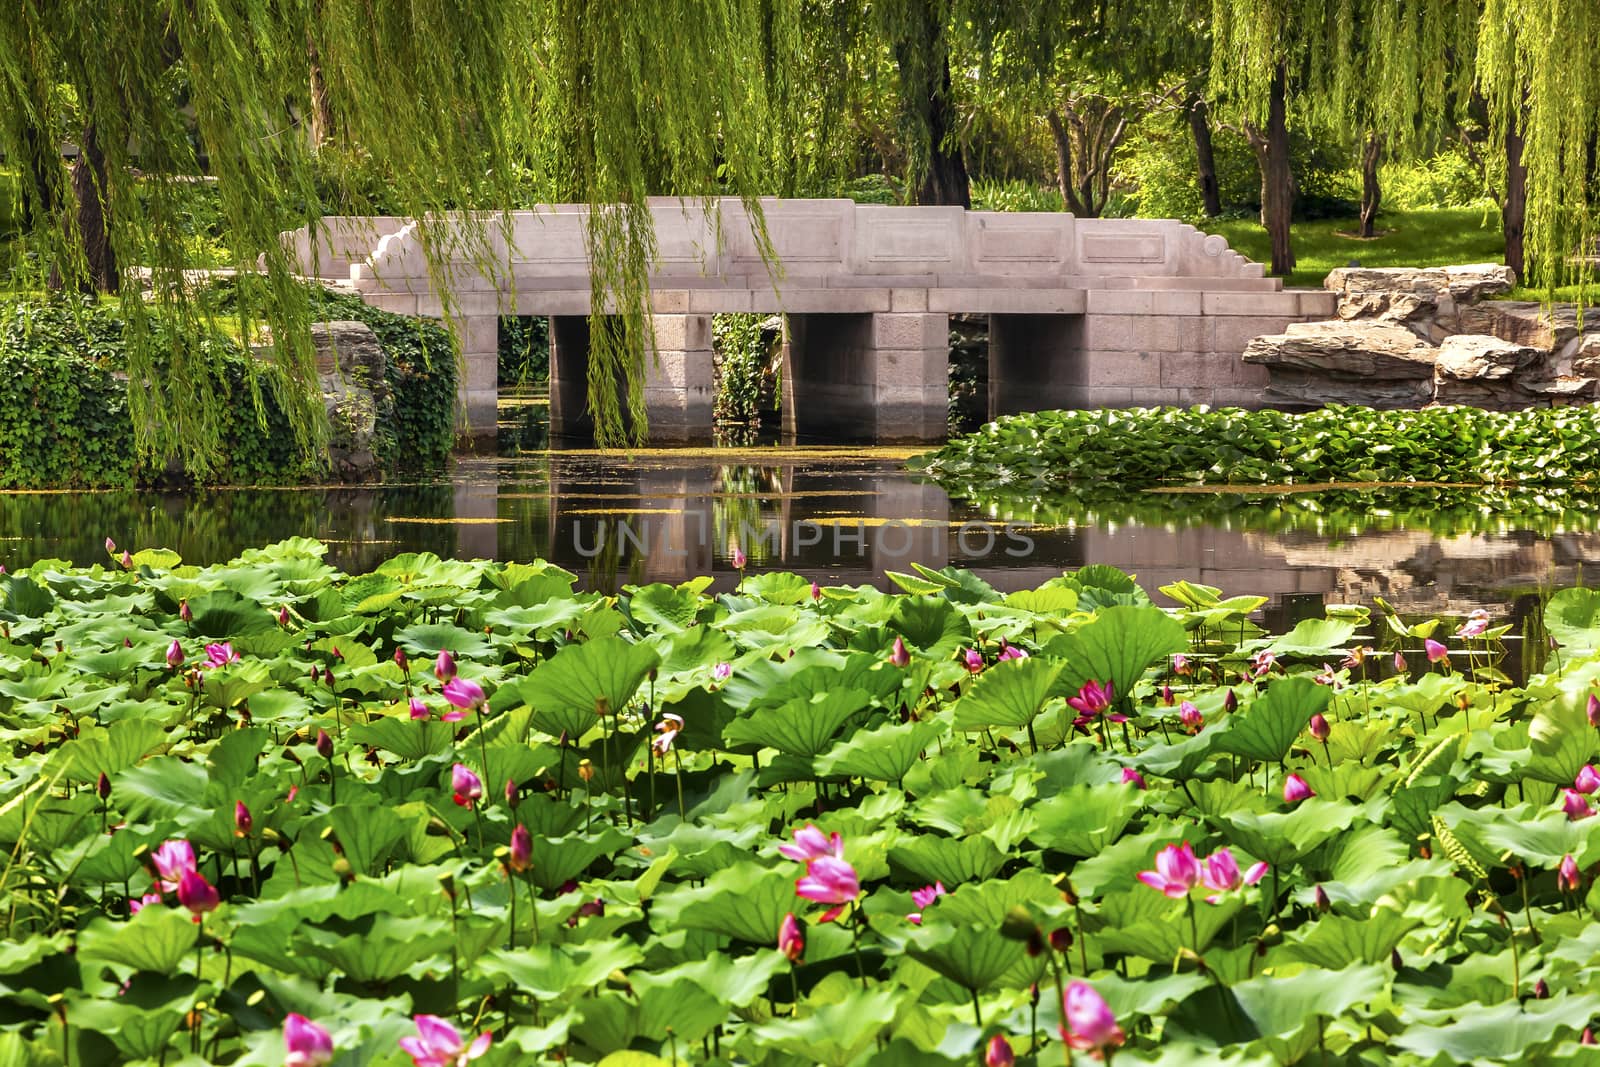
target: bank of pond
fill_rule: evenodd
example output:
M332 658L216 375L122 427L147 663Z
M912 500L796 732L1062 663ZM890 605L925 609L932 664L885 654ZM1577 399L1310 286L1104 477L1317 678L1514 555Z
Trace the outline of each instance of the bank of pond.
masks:
M735 1063L1330 1063L1585 1062L1600 1004L1597 927L1600 592L1570 588L1547 597L1532 673L1517 683L1503 673L1507 625L1485 613L1443 620L1348 606L1272 634L1251 620L1266 598L1176 581L1162 610L1122 571L1089 566L1007 595L955 568L891 572L892 593L741 566L736 587L713 596L708 578L584 593L560 566L403 554L357 576L330 567L322 543L293 538L209 567L110 539L89 567L44 559L0 577L0 727L12 749L0 795L8 1017L0 1057L13 1063Z

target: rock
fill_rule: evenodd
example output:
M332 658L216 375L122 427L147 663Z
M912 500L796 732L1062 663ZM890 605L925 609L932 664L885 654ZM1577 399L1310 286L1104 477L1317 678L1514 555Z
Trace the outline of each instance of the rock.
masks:
M1402 326L1384 322L1362 321L1328 321L1291 324L1285 334L1260 336L1251 341L1243 355L1244 362L1266 366L1270 376L1266 398L1303 405L1334 403L1359 404L1382 408L1417 407L1432 400L1436 349Z
M316 352L318 376L330 425L330 464L333 474L343 480L364 480L377 474L376 431L379 414L391 401L386 378L386 359L382 348L370 326L354 320L312 324L311 333Z
M1486 296L1511 292L1515 279L1508 267L1492 263L1434 268L1337 268L1325 278L1324 288L1339 294L1337 312L1342 320L1376 319L1403 324L1422 337L1436 342L1461 328L1458 319L1461 307L1475 305Z
M1435 366L1434 399L1436 403L1470 405L1492 410L1513 410L1537 405L1546 399L1538 385L1549 378L1545 350L1483 335L1454 335L1440 345Z
M1460 309L1458 319L1462 333L1489 335L1519 344L1555 351L1563 347L1579 334L1576 311L1571 304L1554 305L1550 310L1533 301L1489 301Z
M1571 373L1582 376L1600 377L1600 333L1584 333L1578 341L1571 358Z

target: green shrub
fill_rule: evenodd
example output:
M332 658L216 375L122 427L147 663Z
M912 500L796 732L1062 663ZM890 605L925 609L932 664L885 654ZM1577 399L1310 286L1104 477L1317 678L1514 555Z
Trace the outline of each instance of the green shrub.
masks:
M1440 207L1462 207L1492 205L1481 170L1457 147L1452 146L1425 160L1381 166L1379 174L1385 204L1400 209L1422 209Z
M549 375L549 319L544 316L507 316L499 319L498 338L498 360L497 383L502 386L517 386L547 384Z
M726 313L714 315L712 320L713 342L717 365L717 383L713 412L717 423L739 423L753 429L759 426L769 398L776 393L776 346L762 328L768 316L757 313Z
M1018 212L1060 212L1065 210L1065 203L1059 189L1020 180L999 181L991 180L980 180L973 183L971 192L973 209Z

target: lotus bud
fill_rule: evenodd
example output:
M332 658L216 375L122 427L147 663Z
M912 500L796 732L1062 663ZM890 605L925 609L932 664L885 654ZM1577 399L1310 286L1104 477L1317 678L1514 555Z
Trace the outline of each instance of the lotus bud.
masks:
M325 759L331 759L334 752L333 740L325 729L319 728L314 743L317 754Z
M425 703L419 697L412 697L409 701L409 706L410 718L413 720L426 720L430 718L430 713Z
M456 663L448 650L441 650L435 660L434 673L440 682L448 681L456 675Z
M314 665L310 669L309 677L312 684L318 684L321 679L321 674L318 666Z
M1436 664L1447 659L1448 653L1447 646L1440 642L1430 638L1425 640L1424 647L1426 655L1430 664Z
M1058 927L1049 934L1049 946L1057 952L1064 954L1069 951L1074 941L1072 932L1067 927Z
M1593 765L1587 764L1579 770L1575 778L1573 786L1574 790L1585 795L1590 795L1600 789L1600 775Z
M1327 719L1320 712L1313 715L1309 722L1310 733L1317 742L1327 743L1331 730Z
M1548 999L1550 996L1550 989L1545 979L1541 977L1536 983L1534 989L1534 995L1535 999Z
M280 626L288 627L290 616L286 605L281 607L277 616L277 620Z
M1003 1035L996 1034L991 1039L986 1049L984 1063L986 1067L1014 1067L1015 1057L1012 1047Z
M335 684L335 675L331 666L324 669L323 674L323 680L328 687L332 688Z
M1566 892L1577 892L1581 886L1581 878L1579 869L1572 854L1568 854L1563 857L1558 869L1557 882L1559 890Z
M1164 705L1169 707L1173 705L1174 701L1174 693L1169 684L1163 684L1161 691L1161 695Z
M966 668L972 674L980 673L984 668L984 662L981 652L974 648L970 648L963 653L963 661Z
M595 774L594 768L591 760L585 758L580 761L577 768L580 779L586 783L591 782Z
M478 775L465 765L458 762L452 768L451 782L454 802L461 806L469 807L483 795L483 784Z
M901 636L897 635L893 643L889 660L892 665L898 668L904 668L910 665L910 656Z
M1187 656L1181 653L1171 656L1171 663L1173 671L1178 675L1183 676L1188 675L1192 669Z
M169 645L165 655L166 662L170 668L175 669L181 665L184 661L185 657L178 639L174 639Z
M1234 690L1230 688L1225 695L1223 705L1225 711L1231 713L1237 710L1238 706L1238 701Z
M777 949L791 962L795 962L803 955L805 942L802 928L793 912L786 914L780 925L777 938Z
M811 597L813 601L821 600L822 592L820 585L816 581L812 581L810 589Z
M1585 1027L1580 1037L1580 1045L1592 1046L1597 1044L1597 1039L1591 1027Z
M104 546L108 555L114 557L117 553L117 547L115 543L110 537L105 537Z
M1589 723L1597 728L1600 728L1600 697L1591 692L1587 697L1586 712Z
M1291 773L1286 777L1283 789L1283 795L1285 803L1294 805L1316 795L1304 779L1297 774Z
M336 660L341 662L345 659L343 653L337 645L333 645L330 650L331 657Z
M1124 767L1121 772L1121 782L1124 784L1132 784L1138 789L1143 790L1147 788L1146 783L1141 773L1136 769L1129 767Z
M517 873L526 872L532 865L532 847L531 834L524 825L518 824L512 831L508 864L511 870Z
M396 665L405 673L409 673L409 662L403 648L397 646L394 652L393 659Z
M1394 669L1397 674L1404 674L1408 671L1407 663L1401 651L1396 650L1393 660Z
M194 869L183 871L177 887L177 895L180 905L192 912L196 922L200 922L200 916L216 909L220 903L220 898L216 888Z
M119 561L123 569L127 570L131 570L133 566L133 559L129 551L124 550Z
M1315 887L1314 900L1316 909L1321 913L1328 913L1331 909L1331 902L1324 888L1320 884Z
M253 818L249 809L242 800L236 802L234 817L236 837L249 837L253 827Z
M504 787L504 797L507 804L512 810L516 809L520 801L520 793L514 780L508 778Z
M179 617L182 622L189 623L193 621L193 613L186 599L180 600L179 611Z
M732 554L731 559L732 566L737 570L744 570L748 562L746 554L739 547L735 547Z
M1403 961L1396 947L1391 950L1390 962L1392 969L1398 972L1403 968Z
M97 779L96 786L96 795L100 800L105 801L108 799L111 793L111 783L106 773L100 772Z
M331 1035L327 1031L304 1016L291 1012L286 1018L283 1033L287 1052L286 1067L323 1067L333 1059L334 1051Z

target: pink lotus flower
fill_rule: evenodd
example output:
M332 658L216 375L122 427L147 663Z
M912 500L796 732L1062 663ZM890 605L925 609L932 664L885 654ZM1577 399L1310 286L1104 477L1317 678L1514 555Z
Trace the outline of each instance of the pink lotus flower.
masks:
M969 648L963 654L963 661L966 668L972 674L980 673L984 668L984 661L981 653L976 648Z
M739 548L735 546L731 558L731 563L736 570L744 570L748 562L746 554Z
M1455 633L1456 637L1464 639L1478 637L1485 633L1489 627L1490 619L1488 612L1482 609L1476 609L1470 613L1467 619Z
M163 903L162 895L155 893L148 893L137 899L129 899L129 909L130 915L135 915L145 907L152 905L159 905Z
M1204 727L1204 720L1202 715L1192 702L1185 700L1179 706L1179 720L1189 733L1196 734Z
M711 676L714 683L721 683L725 682L731 678L733 672L731 663L724 662L720 662L712 667Z
M426 705L420 698L412 697L409 701L409 711L411 720L426 720L430 718L430 712Z
M1286 777L1283 789L1283 795L1285 803L1293 805L1316 795L1309 785L1297 774L1291 773Z
M434 666L434 673L440 682L447 682L456 676L456 663L448 650L441 650L437 655Z
M1581 885L1580 871L1572 854L1566 854L1559 865L1557 879L1558 889L1564 892L1577 892Z
M450 712L441 717L446 721L458 721L465 713L475 711L484 704L486 698L483 689L475 682L456 676L445 682L440 693L448 703L463 712L452 720Z
M287 1054L283 1067L322 1067L333 1059L333 1046L330 1033L301 1014L292 1013L286 1016L283 1033Z
M923 917L922 913L940 897L947 894L942 882L937 882L932 885L915 890L911 894L914 905L918 910L907 915L907 919L914 924L920 925Z
M794 861L807 863L818 858L828 856L841 860L844 854L841 835L836 832L826 836L813 824L809 823L804 827L793 832L793 843L779 846L778 850L780 854Z
M651 740L651 748L659 755L664 755L671 750L676 736L680 733L684 726L684 720L678 715L671 713L664 713L660 721L655 725L657 736Z
M893 643L889 660L892 665L898 668L906 668L910 663L910 656L901 636L897 635Z
M823 915L823 921L831 921L842 910L843 906L855 900L860 892L857 872L847 861L831 856L821 856L810 861L807 866L806 874L796 881L796 893L802 898L820 903L839 905Z
M1593 765L1585 764L1577 774L1572 788L1581 794L1590 795L1600 789L1600 774Z
M1064 1024L1061 1028L1061 1036L1070 1047L1081 1050L1101 1050L1122 1045L1127 1037L1116 1023L1115 1017L1102 997L1085 981L1073 981L1067 986L1063 998L1063 1014Z
M986 1049L984 1063L985 1067L1014 1067L1015 1057L1012 1047L1004 1036L996 1033L991 1039Z
M465 765L458 762L452 767L452 786L454 803L464 807L469 807L483 795L483 785L478 775Z
M165 892L176 892L184 873L196 870L196 859L191 843L180 839L166 841L151 854L151 864L155 868L161 888Z
M1187 656L1181 653L1171 656L1171 664L1173 672L1180 676L1185 676L1191 673L1192 668Z
M780 924L777 940L777 949L791 962L796 962L804 952L804 939L801 925L792 911L786 915Z
M1353 670L1363 667L1367 654L1373 650L1367 646L1355 646L1342 661L1341 666Z
M1424 647L1429 663L1434 664L1447 660L1448 654L1448 648L1442 643L1431 638L1425 640Z
M200 666L209 669L219 668L238 661L242 658L232 649L230 642L208 644L204 647L208 660Z
M413 1018L418 1031L418 1036L401 1038L398 1045L413 1059L413 1067L462 1067L483 1055L492 1044L491 1032L484 1031L468 1047L457 1029L444 1019L431 1015L418 1015Z
M1570 821L1575 821L1595 815L1595 809L1589 804L1584 795L1572 789L1566 789L1563 795L1563 809Z
M1159 851L1155 858L1155 870L1139 872L1137 876L1140 881L1174 899L1184 897L1201 882L1202 874L1200 864L1189 843L1185 842L1180 846L1168 846Z
M532 863L532 844L531 835L525 826L519 823L512 832L510 843L508 865L513 872L522 873L529 869Z
M1202 876L1202 883L1217 893L1207 898L1208 903L1217 903L1221 898L1220 894L1234 891L1258 883L1269 868L1265 862L1258 862L1242 874L1229 848L1223 846L1206 859Z
M1029 658L1029 653L1025 650L1017 646L1004 645L998 657L998 661L1016 660Z
M1331 733L1331 727L1324 715L1319 712L1314 714L1309 721L1309 730L1313 738L1319 742L1326 743Z
M178 903L192 912L197 922L200 916L217 908L221 900L216 889L198 871L190 870L182 873L177 889Z
M1074 725L1085 725L1098 716L1104 715L1107 720L1113 722L1125 722L1125 716L1105 714L1115 700L1114 683L1108 681L1103 687L1097 680L1089 679L1082 685L1077 695L1067 699L1068 705L1080 713L1074 721Z
M165 655L165 660L169 668L175 669L181 665L185 659L180 643L176 638L169 645Z
M1333 667L1325 662L1322 671L1315 675L1313 680L1316 684L1330 687L1336 691L1343 688L1344 684Z
M1252 656L1250 660L1251 674L1252 678L1259 678L1270 672L1276 665L1276 656L1272 651L1262 650Z
M1145 780L1139 771L1130 767L1124 767L1121 772L1121 782L1124 784L1131 784L1142 791L1147 788Z

